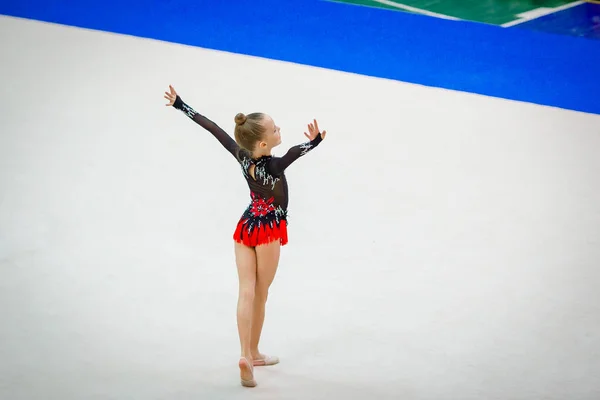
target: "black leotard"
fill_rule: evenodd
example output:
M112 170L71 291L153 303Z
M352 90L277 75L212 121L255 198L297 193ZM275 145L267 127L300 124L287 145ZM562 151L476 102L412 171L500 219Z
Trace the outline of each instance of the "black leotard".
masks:
M235 140L215 123L196 111L178 96L172 107L181 111L191 119L208 131L234 156L241 166L243 175L247 182L253 199L259 197L273 205L275 209L277 218L286 219L288 203L288 187L284 172L293 162L313 149L323 140L320 132L313 140L291 147L283 157L263 156L259 158L252 158L251 153L237 144ZM256 179L252 178L248 170L251 165L255 165L254 174Z

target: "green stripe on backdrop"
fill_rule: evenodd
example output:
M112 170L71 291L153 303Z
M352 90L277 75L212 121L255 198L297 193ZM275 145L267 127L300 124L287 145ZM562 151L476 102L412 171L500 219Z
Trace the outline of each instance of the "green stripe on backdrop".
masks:
M406 11L394 6L387 5L373 0L326 0L332 2L343 3L362 6L378 8L393 10L398 11Z
M382 8L407 12L403 9L389 4L390 3L395 3L424 10L428 12L440 14L460 19L496 25L501 25L519 19L518 14L534 10L540 8L552 8L561 7L570 4L578 3L571 0L488 0L484 1L480 0L404 0L400 1L392 0L386 0L382 2L375 0L333 0L337 2L366 6Z

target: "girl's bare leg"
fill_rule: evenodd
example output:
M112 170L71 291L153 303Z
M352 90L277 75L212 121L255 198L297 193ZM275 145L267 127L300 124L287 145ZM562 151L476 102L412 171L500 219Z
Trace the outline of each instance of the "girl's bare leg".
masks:
M262 355L259 351L258 347L265 316L265 309L269 288L274 279L278 266L280 255L280 241L276 241L255 247L257 264L256 271L256 279L254 293L253 314L250 347L251 355L253 359L261 359Z
M248 364L240 359L240 375L243 382L253 381L252 360L252 348L251 339L252 327L253 307L255 296L255 291L257 271L257 259L255 250L242 244L235 242L235 255L239 281L239 292L237 308L237 321L241 350L241 357L248 359Z

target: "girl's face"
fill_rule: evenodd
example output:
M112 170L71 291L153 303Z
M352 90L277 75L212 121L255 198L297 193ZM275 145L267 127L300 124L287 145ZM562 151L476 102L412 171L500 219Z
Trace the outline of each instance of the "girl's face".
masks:
M275 123L271 117L267 115L263 121L263 125L265 129L264 137L262 142L265 143L267 149L271 149L275 147L281 143L281 138L280 129Z

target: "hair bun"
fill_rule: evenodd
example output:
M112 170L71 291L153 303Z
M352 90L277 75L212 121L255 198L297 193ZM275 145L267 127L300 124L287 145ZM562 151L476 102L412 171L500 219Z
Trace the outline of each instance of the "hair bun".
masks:
M235 117L235 121L236 125L243 125L246 121L247 118L245 114L241 113L238 113Z

